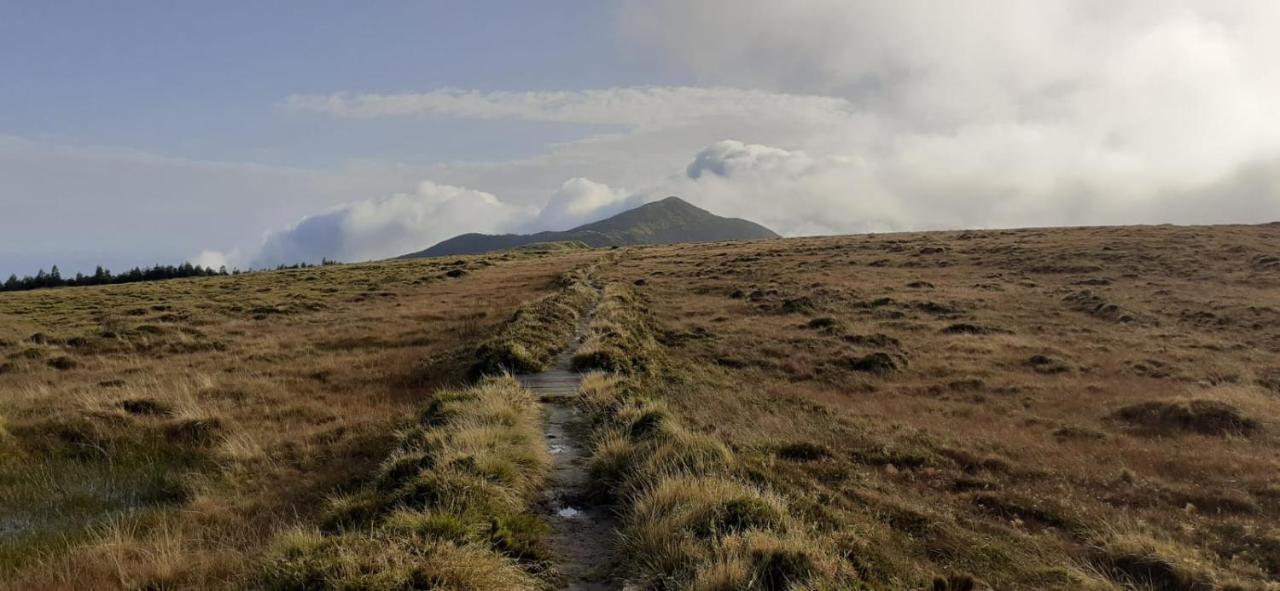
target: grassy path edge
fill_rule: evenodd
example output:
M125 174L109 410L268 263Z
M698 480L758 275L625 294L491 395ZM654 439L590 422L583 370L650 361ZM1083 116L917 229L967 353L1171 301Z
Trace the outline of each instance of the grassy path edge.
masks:
M575 368L602 370L585 378L577 401L592 423L593 441L590 471L596 494L614 503L622 521L619 555L627 558L630 579L642 588L708 590L857 589L860 585L847 562L808 532L808 527L790 514L782 498L743 479L733 452L717 437L687 428L655 392L664 361L641 297L628 285L613 283L606 285L586 342L575 357Z
M439 390L431 394L413 424L397 434L398 443L369 486L356 494L334 498L319 529L293 531L278 536L250 587L267 591L342 589L381 590L431 588L470 590L548 588L546 577L552 559L545 544L549 528L533 505L547 485L553 463L543 435L543 411L534 395L509 374L543 370L570 340L580 315L596 302L597 291L588 283L594 264L560 275L555 292L521 306L507 323L477 348L471 374L478 383L469 387Z

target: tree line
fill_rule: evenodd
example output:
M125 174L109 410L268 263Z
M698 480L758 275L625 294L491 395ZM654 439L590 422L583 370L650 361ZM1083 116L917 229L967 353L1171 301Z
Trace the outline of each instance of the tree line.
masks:
M136 267L120 274L115 274L101 266L97 267L94 273L89 275L78 273L71 277L64 277L56 265L47 272L41 268L36 275L19 278L16 274L10 276L0 287L0 291L22 291L35 289L117 284L191 277L202 277L232 274L224 267L217 269L184 263L180 265L159 265L143 268Z
M22 291L46 288L71 287L118 284L164 280L181 278L238 275L243 272L238 269L228 271L225 266L217 268L197 266L187 262L179 265L158 265L142 268L136 267L120 274L115 274L101 266L97 266L95 272L89 275L78 273L71 277L64 277L56 265L47 272L41 268L36 275L19 278L16 274L12 274L6 281L0 284L0 292L9 291ZM278 265L275 270L304 269L318 266L310 263L303 262L291 265ZM322 259L321 266L335 265L340 263L327 259Z

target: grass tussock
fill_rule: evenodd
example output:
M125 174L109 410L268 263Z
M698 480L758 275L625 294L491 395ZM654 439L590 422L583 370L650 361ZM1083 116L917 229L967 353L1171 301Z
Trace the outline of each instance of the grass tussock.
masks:
M1112 415L1114 419L1148 432L1170 434L1185 432L1207 435L1248 434L1259 428L1258 423L1230 404L1216 400L1193 399L1181 401L1148 401L1123 407Z
M688 429L681 425L662 404L648 401L625 404L614 417L598 430L590 467L593 483L602 497L625 498L652 487L664 479L682 476L725 475L733 471L735 459L731 451L715 437Z
M1096 542L1090 560L1091 566L1107 578L1127 588L1148 589L1163 591L1209 591L1217 589L1245 589L1235 582L1218 580L1213 567L1198 553L1183 546L1161 539L1136 529L1113 529L1103 534Z
M630 285L611 283L604 286L602 299L597 307L586 339L571 360L574 370L585 371L597 370L632 374L644 371L654 363L659 350L650 328L646 310L640 297Z
M619 373L593 373L583 379L577 404L591 420L595 437L588 469L597 494L615 503L622 517L620 556L625 556L633 580L650 589L744 590L779 591L791 589L853 588L857 580L850 567L823 541L809 534L807 526L794 518L781 498L744 481L734 452L717 437L687 427L667 405L646 395L641 372L654 369L654 342L635 295L628 287L608 285L579 362L579 367L607 368ZM599 363L611 359L638 361Z
M857 589L848 583L836 583L844 567L834 555L816 550L810 540L801 536L785 535L765 531L753 530L744 534L730 536L722 539L713 558L699 566L687 588L696 591L733 591L740 590L785 591L808 589Z
M585 269L561 275L557 282L560 289L542 298L519 307L498 334L484 342L477 348L471 372L473 376L495 375L507 372L522 374L544 370L573 335L579 316L596 301L598 294L591 286Z
M265 591L282 591L334 589L372 591L397 591L407 589L447 589L463 591L485 591L499 589L538 589L537 581L507 558L480 547L435 539L429 532L422 536L384 533L355 533L339 536L326 536L313 532L295 532L281 537L271 550L264 574L256 587Z
M319 533L286 535L265 563L259 582L262 589L281 590L346 589L358 585L363 589L444 588L454 589L533 588L533 580L518 564L547 559L540 543L547 526L528 512L529 503L545 482L552 461L542 442L540 411L536 400L511 377L488 379L473 388L438 391L419 414L418 423L400 433L397 446L366 490L334 499Z

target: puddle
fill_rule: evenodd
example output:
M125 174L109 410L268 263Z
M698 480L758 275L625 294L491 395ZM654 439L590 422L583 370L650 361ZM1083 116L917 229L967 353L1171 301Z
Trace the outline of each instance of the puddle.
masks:
M557 513L558 516L565 519L572 519L579 518L577 517L583 513L575 508L571 507L567 507L560 509Z

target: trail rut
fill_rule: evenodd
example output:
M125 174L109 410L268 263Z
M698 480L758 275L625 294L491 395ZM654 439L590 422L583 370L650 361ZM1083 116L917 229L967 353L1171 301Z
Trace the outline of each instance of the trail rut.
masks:
M540 373L517 376L522 385L537 395L544 407L546 420L544 433L554 461L551 483L542 502L552 529L549 543L559 560L557 568L561 588L573 591L599 591L624 589L623 582L615 578L613 550L617 523L609 508L589 501L585 493L588 482L586 449L581 440L582 418L573 405L573 398L577 396L581 375L571 370L571 359L585 335L591 314L584 314L580 320L573 341L557 357L551 369Z

